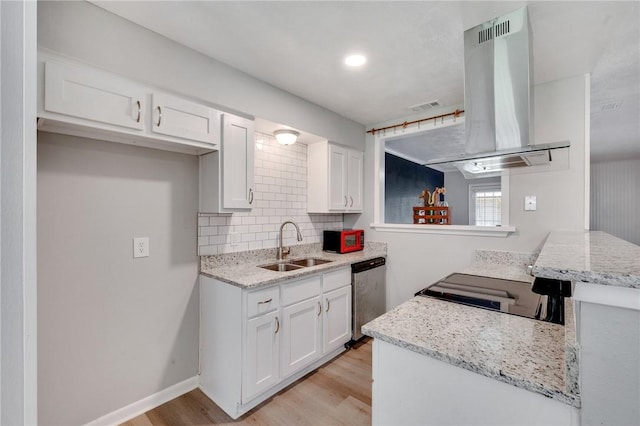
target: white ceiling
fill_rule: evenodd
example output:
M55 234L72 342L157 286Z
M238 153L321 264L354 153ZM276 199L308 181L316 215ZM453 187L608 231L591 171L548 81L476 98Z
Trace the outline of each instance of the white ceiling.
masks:
M534 79L536 84L585 73L592 72L592 159L613 159L640 155L640 3L601 1L540 2L378 1L140 1L95 1L103 8L271 84L367 126L412 115L410 106L438 99L444 107L463 106L463 31L473 26L528 4L533 35ZM369 59L362 69L348 69L342 63L343 57L349 52L363 52ZM602 108L610 104L621 104L618 108Z

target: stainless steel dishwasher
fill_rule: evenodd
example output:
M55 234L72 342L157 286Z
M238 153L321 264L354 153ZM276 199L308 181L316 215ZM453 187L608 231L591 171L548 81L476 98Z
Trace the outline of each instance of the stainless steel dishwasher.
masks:
M386 312L386 259L383 257L378 257L370 260L352 264L352 323L353 339L348 346L362 337L361 326L383 314Z

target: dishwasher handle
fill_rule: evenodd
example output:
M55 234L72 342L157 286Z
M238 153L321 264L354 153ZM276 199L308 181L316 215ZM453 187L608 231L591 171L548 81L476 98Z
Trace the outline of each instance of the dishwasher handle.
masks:
M384 266L386 262L386 258L382 257L372 259L352 264L352 272L353 274L362 272L382 266Z

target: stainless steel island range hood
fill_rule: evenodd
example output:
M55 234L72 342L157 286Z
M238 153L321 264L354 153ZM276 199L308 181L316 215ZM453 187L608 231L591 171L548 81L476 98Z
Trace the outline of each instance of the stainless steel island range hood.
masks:
M467 177L484 177L490 174L497 174L507 168L547 164L554 159L551 150L570 146L568 141L534 145L533 128L533 81L530 26L526 7L467 30L464 34L465 116L465 152L427 162L427 166L454 165Z

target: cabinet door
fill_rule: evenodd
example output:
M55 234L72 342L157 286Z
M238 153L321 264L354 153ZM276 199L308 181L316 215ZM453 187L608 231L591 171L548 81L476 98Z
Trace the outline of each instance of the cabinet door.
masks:
M267 389L279 381L279 351L281 324L278 315L279 311L275 311L247 321L247 337L245 357L245 366L243 376L243 383L242 402L246 403L261 392Z
M363 176L363 152L348 150L348 180L347 178L348 185L348 190L347 192L349 200L348 211L362 211Z
M180 138L195 141L216 144L219 140L219 113L212 108L176 97L162 94L152 94L151 131L156 133Z
M45 77L44 110L86 120L136 130L144 130L145 93L143 89L128 81L109 74L87 68L78 68L66 66L50 61L45 63Z
M223 125L221 154L222 158L222 183L223 187L222 194L222 204L224 209L250 209L253 203L254 193L254 121L228 114L223 114L222 121Z
M284 308L282 314L283 319L282 352L281 356L282 360L282 374L283 378L299 370L317 359L321 354L321 320L322 308L319 296L315 297Z
M323 353L329 352L339 347L350 340L352 335L351 328L351 317L352 313L351 298L351 285L323 294L324 305L323 326Z
M347 194L347 163L348 150L338 146L330 145L329 148L329 198L329 210L340 210L344 211L347 207L349 202Z

